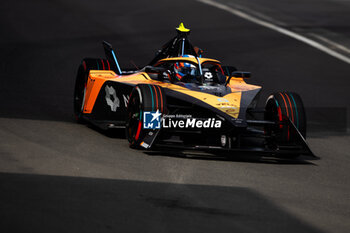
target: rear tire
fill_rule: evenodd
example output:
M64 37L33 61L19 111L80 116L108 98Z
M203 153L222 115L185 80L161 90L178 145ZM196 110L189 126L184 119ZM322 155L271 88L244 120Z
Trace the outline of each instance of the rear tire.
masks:
M147 133L153 130L151 129L144 129L143 124L143 114L145 111L156 112L157 110L162 113L166 112L165 105L166 107L166 100L164 90L160 86L148 84L140 84L135 86L131 93L129 100L127 109L126 130L126 136L132 148L140 148L140 145Z
M279 93L274 93L267 98L265 109L265 120L271 121L275 121L280 122L286 120L285 118L289 118L290 120L295 126L299 131L304 138L306 138L306 116L304 106L300 96L298 94L290 92L277 92ZM285 125L278 125L280 126L266 127L265 130L268 134L272 133L276 135L276 139L278 143L288 143L292 142L296 139L297 135L293 134L289 126Z
M77 122L80 123L84 123L83 116L83 110L85 99L86 89L90 70L106 70L110 69L110 66L108 61L104 59L84 58L86 59L83 59L78 69L75 85L74 94L74 114Z

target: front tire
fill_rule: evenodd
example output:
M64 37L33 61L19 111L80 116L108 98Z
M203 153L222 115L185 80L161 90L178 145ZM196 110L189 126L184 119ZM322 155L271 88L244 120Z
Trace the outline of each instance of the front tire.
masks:
M306 127L307 123L306 120L306 116L304 106L300 96L298 94L290 92L278 92L270 95L266 101L265 112L265 120L279 122L285 121L287 117L295 126L299 131L304 138L306 138ZM268 134L275 134L277 143L290 143L294 141L298 136L292 133L290 126L282 124L278 126L266 127L265 130Z
M132 91L129 100L127 109L126 130L126 136L132 148L139 148L144 138L152 129L145 129L143 125L144 118L143 113L146 112L155 112L159 111L162 114L166 112L165 105L166 107L166 100L165 96L164 89L159 86L155 85L147 84L138 84Z

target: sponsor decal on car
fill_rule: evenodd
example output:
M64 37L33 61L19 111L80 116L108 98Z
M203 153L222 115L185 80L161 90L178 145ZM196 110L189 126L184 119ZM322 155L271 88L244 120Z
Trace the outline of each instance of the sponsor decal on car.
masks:
M171 115L165 115L161 116L162 114L158 110L155 112L144 112L143 128L147 129L151 129L170 128L221 128L223 122L219 119L213 118L195 118L190 115L177 114Z
M143 128L146 129L159 129L161 126L161 117L162 113L158 112L160 111L158 109L155 113L154 111L149 112L145 111L143 117Z
M105 98L107 105L110 106L111 110L111 111L116 112L117 108L120 107L120 101L116 94L116 93L115 89L111 86L106 85L105 88L105 94L106 92Z
M129 101L129 96L128 95L124 95L123 93L123 98L126 109Z
M213 118L202 119L196 118L188 118L184 119L174 118L175 119L169 118L164 118L163 121L163 125L162 123L163 128L221 128L222 122L223 121Z

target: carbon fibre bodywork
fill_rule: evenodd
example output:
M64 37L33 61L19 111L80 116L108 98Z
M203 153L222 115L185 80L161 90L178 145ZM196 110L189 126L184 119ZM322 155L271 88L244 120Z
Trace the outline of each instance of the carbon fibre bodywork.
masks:
M87 121L103 129L120 128L125 127L127 121L130 95L134 89L140 85L148 85L150 90L148 94L152 100L152 111L160 110L153 107L153 101L155 106L162 106L161 127L147 130L139 145L147 149L151 148L196 149L194 150L260 152L272 155L298 155L302 154L313 155L304 138L288 115L278 120L269 120L257 117L265 112L255 108L262 87L245 83L244 75L237 75L225 71L230 69L222 67L220 61L200 57L198 50L193 47L187 38L187 34L178 30L178 35L166 44L150 64L141 70L132 70L124 71L120 68L113 49L108 43L104 43L107 60L102 60L102 67L109 68L103 70L87 69L88 75L84 89L84 94L81 109L81 117ZM167 68L177 62L187 62L201 70L195 82L176 81L166 78ZM288 139L291 134L293 140L281 143L272 130L266 130L275 127L288 127ZM214 75L217 79L208 81L202 69L207 65L215 66L215 70L220 70L220 77ZM137 131L144 130L145 125L140 124ZM184 57L183 54L190 54L190 57ZM191 119L203 122L198 124ZM140 110L140 120L143 113ZM209 127L203 127L205 123ZM163 102L158 104L158 100Z

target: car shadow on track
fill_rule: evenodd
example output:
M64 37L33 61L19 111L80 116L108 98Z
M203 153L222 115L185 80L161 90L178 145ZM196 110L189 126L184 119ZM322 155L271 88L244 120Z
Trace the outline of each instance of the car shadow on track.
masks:
M241 187L229 187L210 185L199 185L164 183L126 180L63 176L41 175L6 173L0 173L0 232L125 232L264 232L305 232L312 233L320 230L286 210L253 189Z
M314 160L308 156L300 156L296 158L287 158L267 157L262 155L256 154L248 153L226 154L228 153L215 154L197 151L170 151L161 150L157 151L145 151L144 153L150 156L162 156L182 158L188 159L201 160L213 160L218 161L239 162L254 163L267 164L290 165L309 165L318 166L309 160Z
M95 131L98 132L103 135L110 138L122 139L126 139L126 137L125 128L116 128L112 129L104 130L96 126L91 124L87 124L86 126Z
M234 154L223 153L217 154L198 151L182 151L178 150L174 151L164 150L157 150L155 151L144 151L144 154L151 156L162 156L182 158L190 159L203 160L209 160L226 161L237 162L258 163L288 165L313 165L318 166L310 161L318 159L308 156L300 156L296 158L287 158L269 157L265 156L255 153L242 153L242 152ZM125 134L125 129L117 129L103 130L93 125L89 124L88 123L88 127L96 131L109 138L126 139Z

